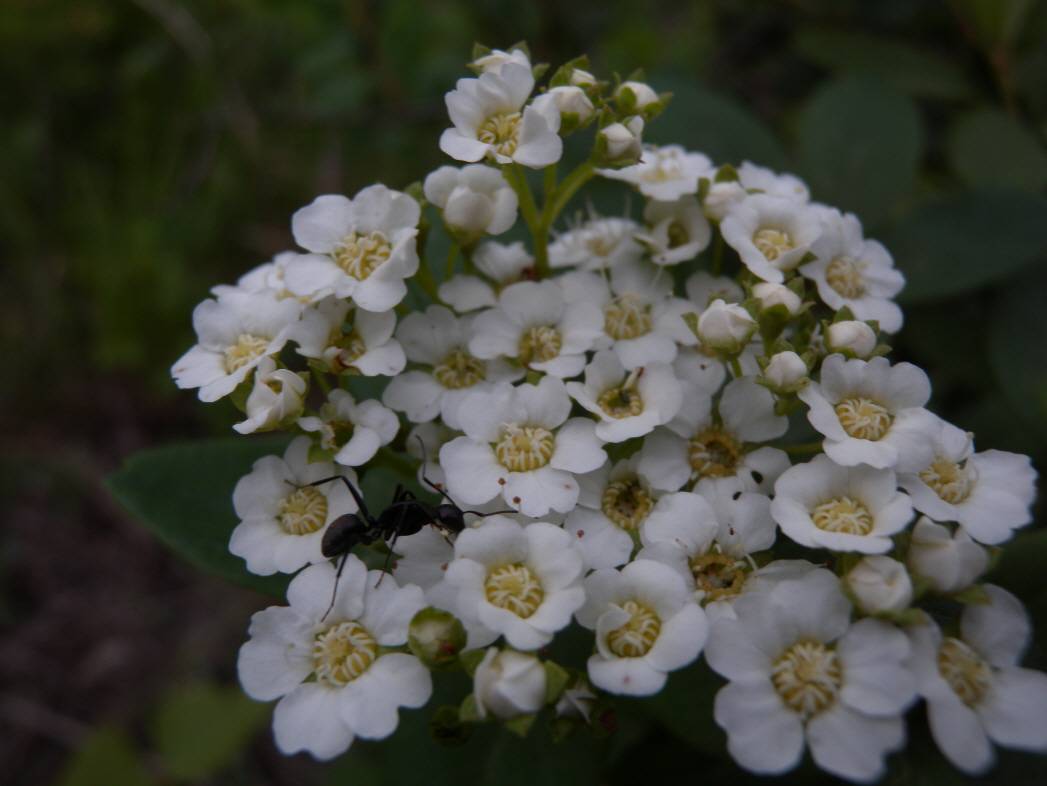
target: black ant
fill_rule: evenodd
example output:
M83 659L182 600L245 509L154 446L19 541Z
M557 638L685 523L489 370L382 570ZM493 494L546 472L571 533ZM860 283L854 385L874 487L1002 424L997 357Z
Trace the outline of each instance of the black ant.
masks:
M341 479L357 503L358 512L343 515L334 520L325 532L321 542L321 550L324 558L340 560L330 603L321 621L327 617L334 605L339 581L351 550L358 545L369 545L379 540L386 543L388 551L382 570L388 573L388 566L397 538L417 534L425 525L433 525L446 539L465 530L464 514L471 513L480 517L517 512L512 510L502 510L489 513L461 509L441 486L430 480L423 472L420 479L446 501L434 505L419 499L409 490L398 484L389 504L376 518L370 513L362 496L349 479L339 474L307 484L312 487ZM423 443L423 466L425 452Z

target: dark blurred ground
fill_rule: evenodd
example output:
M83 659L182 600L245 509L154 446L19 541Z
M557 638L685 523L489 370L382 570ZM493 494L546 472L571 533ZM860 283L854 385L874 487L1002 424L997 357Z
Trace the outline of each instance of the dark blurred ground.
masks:
M13 784L49 784L64 771L69 756L101 728L121 729L135 749L150 750L150 721L167 689L190 680L229 684L249 613L265 600L206 577L177 561L110 499L101 482L126 456L145 446L228 431L232 411L175 391L166 370L191 341L190 310L209 290L290 246L289 215L320 192L353 192L376 179L400 188L444 161L435 144L446 122L443 95L462 74L474 39L499 47L527 38L537 61L559 62L588 51L598 71L627 73L642 65L652 80L710 88L768 127L788 151L796 148L798 107L841 72L862 71L916 104L925 139L918 177L898 216L925 199L965 191L997 172L957 171L950 140L957 117L990 109L1012 119L1042 152L1047 124L1047 10L1036 0L965 2L741 2L387 2L6 0L0 14L0 348L5 367L0 377L0 482L5 518L0 549L0 780ZM1024 408L1005 371L1047 362L1045 345L991 345L1017 359L990 357L988 333L1002 306L1044 282L1043 253L1006 280L909 306L897 354L927 367L936 386L935 407L943 416L977 432L980 446L1031 452L1040 467L1047 466L1047 388L1042 375L1020 382L1032 395ZM265 731L231 774L197 779L167 777L145 758L158 783L320 784L320 768L276 755ZM1045 182L1034 174L1002 184L1042 195ZM1026 327L1043 336L1043 314ZM798 168L789 154L773 165ZM872 50L846 35L869 36ZM913 49L931 59L906 62Z

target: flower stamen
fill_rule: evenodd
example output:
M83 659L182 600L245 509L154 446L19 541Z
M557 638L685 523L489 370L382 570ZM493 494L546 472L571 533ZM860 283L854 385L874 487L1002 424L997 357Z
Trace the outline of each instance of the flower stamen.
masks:
M609 632L606 639L608 647L617 657L628 658L641 657L649 652L657 640L661 629L661 620L654 611L645 605L633 600L627 600L620 607L631 616L629 620L620 627Z
M544 599L544 593L541 583L532 571L521 562L499 566L490 571L484 585L485 595L488 601L493 605L511 612L522 619L526 619L534 614Z

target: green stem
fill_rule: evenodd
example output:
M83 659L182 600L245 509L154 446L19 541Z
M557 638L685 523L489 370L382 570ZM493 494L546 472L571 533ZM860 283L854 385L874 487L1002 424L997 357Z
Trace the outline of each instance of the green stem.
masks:
M730 357L729 366L734 377L739 378L744 375L738 356Z
M567 175L557 188L552 199L547 200L542 218L547 230L552 226L559 214L578 190L595 175L595 168L592 161L585 161Z
M555 163L546 167L543 174L543 198L546 204L548 203L556 189L557 185L557 166Z
M799 443L788 445L780 445L780 449L791 455L806 455L815 454L821 451L823 446L821 440L805 443Z
M445 280L449 279L454 275L455 263L457 258L459 247L457 243L452 242L449 247L445 270Z
M718 231L715 236L715 240L713 252L712 269L712 276L718 276L721 274L722 269L724 246L724 239Z
M328 397L331 391L331 386L326 377L326 374L322 372L314 365L310 364L310 369L313 377L317 384L323 392L326 398Z

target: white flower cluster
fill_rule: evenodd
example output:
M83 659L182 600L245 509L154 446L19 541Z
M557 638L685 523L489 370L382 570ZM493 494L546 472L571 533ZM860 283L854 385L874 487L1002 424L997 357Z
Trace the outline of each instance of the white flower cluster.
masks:
M359 737L380 739L395 731L398 707L420 707L431 697L430 669L455 664L473 674L474 690L457 711L458 724L497 720L522 733L538 714L586 725L613 694L647 696L663 690L670 673L704 659L727 682L710 708L736 762L755 773L784 773L809 751L819 768L865 783L884 775L886 755L905 744L904 713L922 696L937 744L954 765L971 774L990 766L994 744L1047 752L1047 676L1018 665L1031 631L1019 601L999 587L976 584L990 564L990 550L1029 522L1036 476L1026 456L974 449L972 436L926 410L932 387L925 372L910 363L890 363L883 340L901 328L901 276L884 246L864 237L858 217L812 201L803 181L750 164L722 165L679 146L642 145L642 130L668 100L636 79L614 87L593 77L583 59L566 64L536 93L536 72L524 47L481 51L446 100L450 121L439 147L464 166L441 166L407 193L372 184L353 197L322 195L291 219L300 252L283 253L199 305L193 315L199 342L172 367L175 381L210 402L228 395L246 415L237 432L284 430L297 434L284 455L261 458L233 493L239 523L229 545L254 574L292 573L288 604L255 614L238 665L248 695L278 702L273 727L280 750L333 758ZM397 496L401 524L364 538L372 514L381 518L388 500L367 500L371 513L357 507L357 471L409 464L445 498ZM590 215L557 223L570 198L593 176L635 187L644 202L640 218ZM444 225L460 263L438 279L420 241L430 229L424 204ZM540 651L574 622L592 632L592 650L577 663L552 663ZM391 576L326 546L337 521L378 557L396 552ZM558 180L565 137L596 125L584 162ZM359 376L389 378L379 400L357 401L351 393ZM943 629L918 606L928 597L954 617ZM537 202L526 169L544 169L544 201ZM432 304L413 311L404 299L410 286ZM491 240L523 223L528 240ZM425 524L406 532L407 512Z

